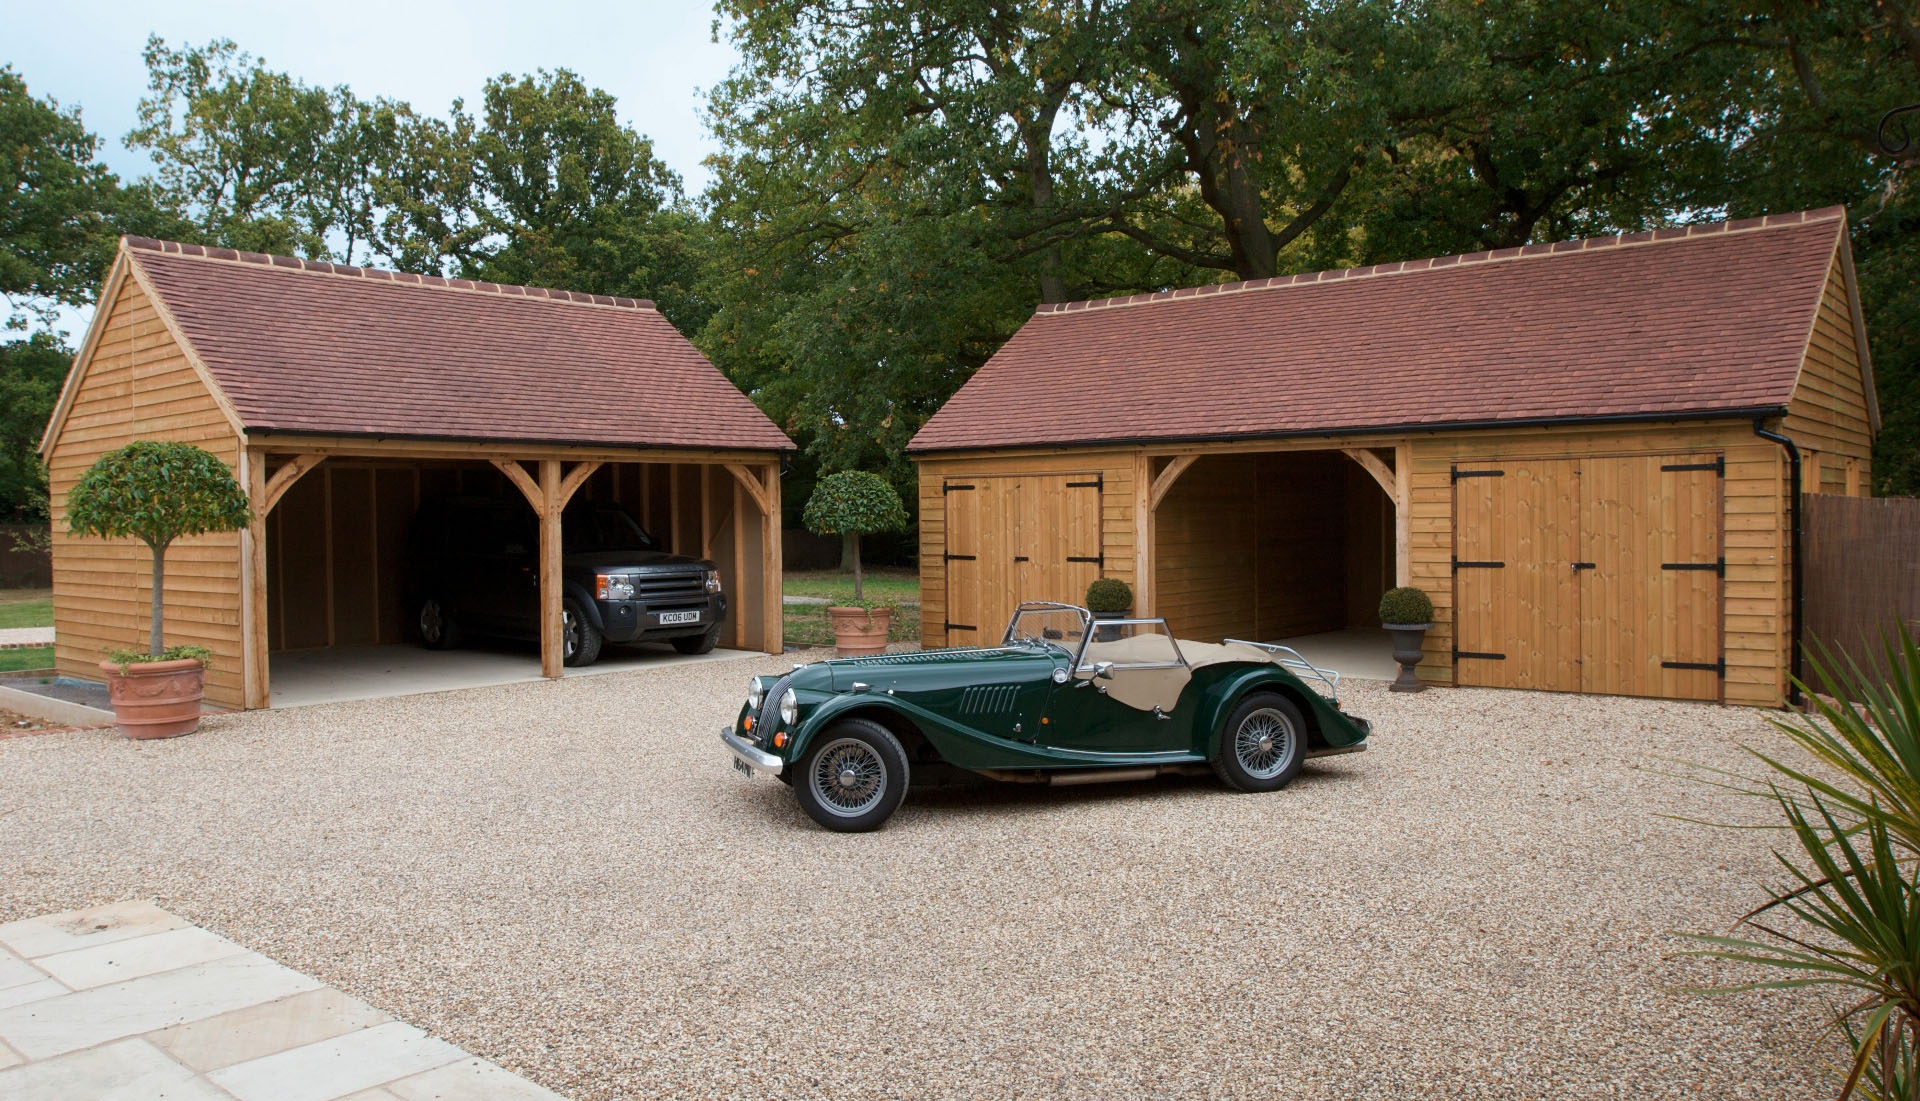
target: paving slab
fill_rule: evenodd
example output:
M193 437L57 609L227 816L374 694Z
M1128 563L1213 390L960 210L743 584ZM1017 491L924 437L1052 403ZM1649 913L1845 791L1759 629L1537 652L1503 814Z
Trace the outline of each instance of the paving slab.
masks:
M555 1094L358 1000L142 900L22 920L0 927L0 1097L12 1101L66 1101L74 1098L183 1101L430 1101L485 1099L551 1101Z

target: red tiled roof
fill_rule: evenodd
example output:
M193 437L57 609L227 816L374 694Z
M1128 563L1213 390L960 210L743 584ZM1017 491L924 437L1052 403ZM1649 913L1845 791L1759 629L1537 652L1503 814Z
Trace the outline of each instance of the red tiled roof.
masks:
M1557 419L1645 419L1783 408L1788 401L1844 222L1844 210L1824 210L1087 302L1045 305L920 429L909 450L923 451L1140 440L1280 436Z
M788 450L794 445L646 300L437 278L126 237L127 251L250 431L596 444L697 449Z

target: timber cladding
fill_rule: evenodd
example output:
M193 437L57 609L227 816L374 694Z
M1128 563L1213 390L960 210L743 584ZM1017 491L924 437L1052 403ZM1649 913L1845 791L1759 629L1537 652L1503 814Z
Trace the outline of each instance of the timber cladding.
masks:
M96 323L88 369L72 400L64 426L47 454L53 534L56 669L62 674L99 680L99 663L111 649L145 649L151 591L148 547L138 541L76 537L67 531L65 502L68 491L101 455L141 438L198 444L238 469L242 452L239 433L169 330L142 286L126 278L117 297L102 297L105 319ZM167 551L165 586L166 642L204 646L214 655L207 674L206 697L216 704L239 706L242 695L241 592L242 559L240 534L226 533L177 540Z

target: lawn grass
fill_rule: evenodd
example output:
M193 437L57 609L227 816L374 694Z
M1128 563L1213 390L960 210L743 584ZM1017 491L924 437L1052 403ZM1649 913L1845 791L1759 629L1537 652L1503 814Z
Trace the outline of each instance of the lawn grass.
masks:
M9 673L52 668L54 664L54 648L50 645L0 650L0 673Z
M13 628L51 626L53 622L51 592L49 588L0 590L0 628Z
M869 570L864 577L863 592L868 600L894 603L895 608L889 630L889 641L917 641L919 637L919 580L916 572L909 569ZM824 604L787 604L784 608L784 629L786 645L794 647L831 646L834 640ZM792 596L803 596L850 602L854 593L852 575L834 570L810 571L788 571L784 578L784 594Z
M854 595L852 574L834 570L788 571L784 578L784 591L786 595L848 600ZM919 600L919 580L917 572L910 569L867 570L864 578L863 591L868 600L896 602Z

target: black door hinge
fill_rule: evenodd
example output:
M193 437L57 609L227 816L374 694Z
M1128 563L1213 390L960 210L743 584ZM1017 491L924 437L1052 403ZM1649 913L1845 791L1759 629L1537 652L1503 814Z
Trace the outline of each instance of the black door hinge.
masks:
M943 483L943 493L949 493L966 490L974 490L978 486L971 484Z
M1663 464L1660 468L1662 472L1677 472L1701 470L1712 470L1719 476L1725 478L1725 461L1723 456L1707 463Z
M1103 490L1104 475L1098 475L1091 481L1072 481L1065 483L1065 488L1094 488L1098 490Z
M1092 563L1100 565L1104 568L1104 555L1090 557L1084 556L1066 556L1065 561L1071 563Z
M1665 571L1712 571L1724 579L1725 573L1725 559L1722 557L1711 563L1663 563L1661 568Z
M969 554L954 554L950 553L945 555L945 561L975 561L977 556Z
M977 626L973 625L959 624L950 622L946 622L944 626L947 631L953 631L957 630L968 631L979 630Z
M1673 669L1710 671L1715 673L1722 678L1726 676L1724 659L1714 663L1702 663L1662 661L1662 668Z
M1463 651L1455 648L1452 652L1453 659L1466 659L1505 660L1507 656L1503 653Z
M1456 557L1452 559L1453 571L1470 568L1486 568L1491 569L1504 568L1506 564L1502 561L1491 561L1461 560Z
M1487 477L1502 477L1507 472L1498 469L1484 470L1462 470L1455 465L1451 470L1452 481L1456 482L1464 478Z

